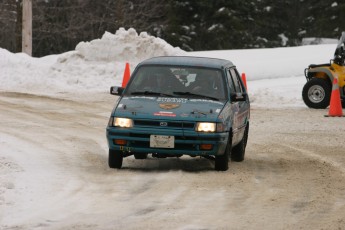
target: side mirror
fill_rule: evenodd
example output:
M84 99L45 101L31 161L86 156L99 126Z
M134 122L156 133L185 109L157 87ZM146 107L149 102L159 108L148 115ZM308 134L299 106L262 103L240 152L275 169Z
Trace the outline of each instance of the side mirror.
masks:
M123 87L113 86L111 87L110 88L110 94L112 95L116 95L121 96L124 90L124 89Z
M246 101L247 97L247 94L245 93L231 93L231 101L233 102L242 101Z

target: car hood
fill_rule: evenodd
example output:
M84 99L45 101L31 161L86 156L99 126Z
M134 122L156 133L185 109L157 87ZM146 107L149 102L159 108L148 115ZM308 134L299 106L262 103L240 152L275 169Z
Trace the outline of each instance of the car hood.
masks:
M113 113L113 116L133 118L151 119L186 120L194 119L201 120L216 121L225 104L225 101L216 101L207 99L191 98L183 98L161 97L133 96L129 97L122 97L119 101L116 108Z

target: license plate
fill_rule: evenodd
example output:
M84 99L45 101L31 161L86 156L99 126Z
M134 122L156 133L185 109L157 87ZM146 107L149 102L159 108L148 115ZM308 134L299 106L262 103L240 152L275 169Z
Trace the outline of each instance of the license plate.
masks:
M150 138L150 147L153 148L174 148L174 136L170 136L156 135L151 135Z

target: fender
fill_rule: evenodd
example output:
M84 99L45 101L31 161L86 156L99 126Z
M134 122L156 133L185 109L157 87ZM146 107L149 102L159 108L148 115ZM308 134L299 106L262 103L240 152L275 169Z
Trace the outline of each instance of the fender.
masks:
M311 67L307 69L306 70L306 76L307 80L309 80L313 77L324 78L322 79L327 79L326 76L333 82L334 78L334 74L337 74L339 82L338 80L339 87L341 87L345 86L345 67L343 66L338 65L334 63L330 64L332 65L326 66L321 66ZM316 73L323 73L326 75L321 75Z
M337 73L338 77L338 84L340 88L344 87L345 85L345 66L338 65L336 64L332 64L332 67L335 73Z
M326 66L328 67L319 67L307 69L306 77L308 81L313 77L321 78L326 80L329 79L331 84L333 82L334 78L332 70L331 69L330 70L331 66ZM319 73L325 73L323 74L317 74Z

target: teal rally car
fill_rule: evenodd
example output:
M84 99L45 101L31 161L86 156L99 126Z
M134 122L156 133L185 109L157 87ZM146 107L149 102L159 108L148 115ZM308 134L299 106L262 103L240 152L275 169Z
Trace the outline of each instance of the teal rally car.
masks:
M146 159L149 153L152 157L180 157L184 155L204 157L215 161L215 170L222 171L228 170L229 160L240 162L244 160L245 151L247 143L249 129L250 107L248 95L240 76L234 64L227 60L213 58L178 56L164 56L151 58L138 64L130 78L126 88L114 86L110 88L110 94L119 96L112 111L106 131L106 135L109 149L108 163L110 168L121 168L124 157L134 155L135 159Z

